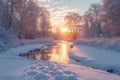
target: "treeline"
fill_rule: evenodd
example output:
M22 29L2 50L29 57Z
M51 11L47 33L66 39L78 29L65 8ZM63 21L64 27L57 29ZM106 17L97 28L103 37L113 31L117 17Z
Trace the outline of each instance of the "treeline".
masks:
M101 2L103 2L102 4L96 3L91 5L88 11L87 10L83 16L82 16L77 13L72 12L68 13L69 14L65 16L65 21L68 28L69 30L70 28L71 34L72 36L73 34L73 39L76 39L81 37L86 38L104 37L110 37L108 38L116 37L120 37L120 0L104 0Z
M47 32L48 33L49 33L50 27L49 12L46 8L42 7L39 7L37 0L0 0L0 28L4 28L6 30L10 30L19 38L31 39L40 36L38 37L43 36L48 36Z

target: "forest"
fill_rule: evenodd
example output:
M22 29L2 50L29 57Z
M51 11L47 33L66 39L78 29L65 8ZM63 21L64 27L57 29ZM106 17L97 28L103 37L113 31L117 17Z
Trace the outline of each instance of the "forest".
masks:
M2 31L8 32L8 31L12 33L12 34L16 36L16 38L23 39L32 39L38 37L46 37L51 36L49 37L55 37L56 34L58 39L59 39L60 34L61 34L59 29L57 28L55 30L59 32L53 33L50 18L50 13L48 9L44 7L41 7L38 5L36 0L0 0L0 29L1 34L0 38L3 35L3 36L7 35L7 34L2 34ZM102 37L107 38L120 37L120 15L120 1L118 0L103 0L102 4L99 3L91 4L90 8L83 14L85 15L80 15L79 13L75 12L70 12L65 16L64 20L66 27L68 30L69 36L71 36L71 39L90 38ZM52 36L50 35L54 34L54 36ZM8 34L10 36L9 33Z

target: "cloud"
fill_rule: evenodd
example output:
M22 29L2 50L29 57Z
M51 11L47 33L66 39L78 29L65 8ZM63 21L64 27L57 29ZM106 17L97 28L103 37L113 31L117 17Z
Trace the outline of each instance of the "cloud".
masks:
M42 4L41 2L40 5L41 6L47 7L50 12L50 16L51 22L53 26L58 26L59 24L59 26L63 24L64 24L64 18L68 13L69 12L77 12L77 9L72 9L67 6L62 4L63 2L63 0L40 0L38 1L44 2L46 2Z
M60 3L64 2L61 0Z
M50 0L37 0L40 2L53 2Z
M63 7L57 7L57 9L54 8L50 9L51 17L51 21L53 26L62 25L64 24L64 18L68 13L69 12L77 12L77 9L71 9L66 6L61 6Z
M40 7L44 7L49 8L51 6L49 5L39 5Z
M60 3L59 2L55 2L52 4L56 5Z

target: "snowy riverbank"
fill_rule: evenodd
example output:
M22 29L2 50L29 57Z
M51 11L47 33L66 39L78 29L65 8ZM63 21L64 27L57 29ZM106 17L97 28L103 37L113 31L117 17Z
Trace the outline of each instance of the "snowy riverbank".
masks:
M86 39L74 40L73 43L79 45L77 44L90 46L101 48L110 49L118 51L120 51L120 38L94 38L92 39Z
M120 56L119 52L113 50L105 49L98 48L87 46L79 45L75 45L73 49L71 50L70 54L71 58L76 60L77 62L81 63L85 66L88 66L93 68L105 70L111 73L115 73L120 75L120 62L119 64L120 59L119 56Z
M40 48L46 44L31 44L29 45L23 45L15 48L11 48L4 52L0 53L0 64L3 64L0 67L0 80L119 80L120 78L120 76L113 74L109 73L105 71L95 69L83 66L75 65L71 64L67 64L52 62L40 60L41 61L33 60L29 60L23 57L18 56L20 52L21 53L24 52L24 53L37 48Z
M1 40L0 43L0 52L3 51L4 51L10 48L15 47L22 46L23 45L36 44L49 43L55 43L55 40L51 38L39 38L35 39L24 39L18 40L20 39L14 39L14 42L12 39L8 40ZM1 37L0 39L2 39Z

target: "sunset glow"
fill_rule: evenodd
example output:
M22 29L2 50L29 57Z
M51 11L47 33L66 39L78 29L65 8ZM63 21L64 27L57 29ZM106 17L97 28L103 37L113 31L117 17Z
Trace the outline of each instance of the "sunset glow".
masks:
M69 63L70 60L69 59L68 52L70 48L70 44L66 42L62 42L64 43L59 43L57 44L57 48L53 48L52 53L50 59L50 61L56 62ZM56 55L56 53L57 53L57 54Z
M59 30L63 33L68 32L68 29L64 27L63 27Z

